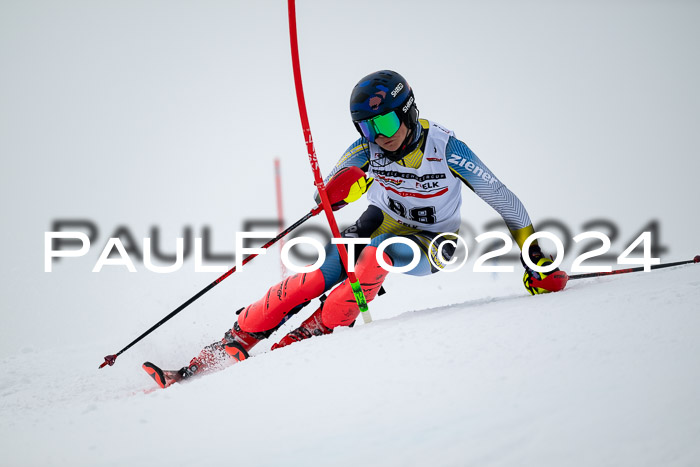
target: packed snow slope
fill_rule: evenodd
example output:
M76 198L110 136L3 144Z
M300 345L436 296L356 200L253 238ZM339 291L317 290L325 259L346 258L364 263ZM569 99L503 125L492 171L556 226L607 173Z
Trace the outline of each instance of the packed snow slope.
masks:
M691 265L674 269L571 282L564 292L531 298L513 284L514 275L484 278L484 287L464 287L465 300L448 306L398 312L391 318L375 314L374 323L347 328L273 352L263 343L249 360L198 380L161 390L138 367L145 354L167 367L184 363L176 348L155 350L138 347L120 357L113 369L97 370L104 343L53 349L51 335L38 338L21 353L4 359L1 388L3 465L21 466L48 465L96 466L213 465L223 462L253 466L306 465L436 466L697 466L700 462L700 313L700 266ZM401 292L411 295L404 276L381 301ZM489 295L495 283L503 293Z
M461 233L470 244L471 259L464 271L424 278L389 275L386 294L370 304L375 321L270 353L271 340L257 347L251 360L189 384L147 393L155 385L139 367L146 360L177 369L234 324L235 310L256 300L280 278L277 246L235 274L120 357L113 368L96 367L220 274L194 272L193 254L176 274L148 272L139 254L131 254L137 274L115 265L91 272L111 236L143 252L143 239L158 237L159 251L173 255L177 238L209 236L211 253L233 256L236 235L250 219L277 219L273 160L280 158L286 226L312 209L313 180L299 118L290 58L287 2L281 0L90 2L79 0L0 1L0 318L0 466L312 465L700 466L699 266L572 283L562 294L527 297L517 272L498 275L472 273L477 234L505 228L494 211L464 187ZM573 243L574 235L597 229L612 238L610 264L645 229L652 230L662 262L682 260L698 255L698 132L700 121L700 1L601 2L405 0L297 1L297 24L306 103L321 170L326 174L357 136L347 111L351 89L363 75L386 68L401 72L412 86L421 115L454 131L523 202L537 230L550 231L567 243L565 269L582 252L600 246ZM95 228L90 250L84 257L54 259L52 272L45 272L45 231L83 229L56 225L80 219ZM353 223L367 205L365 199L336 212L341 227ZM315 303L286 325L286 332L311 312ZM210 260L205 265L229 268L232 261Z

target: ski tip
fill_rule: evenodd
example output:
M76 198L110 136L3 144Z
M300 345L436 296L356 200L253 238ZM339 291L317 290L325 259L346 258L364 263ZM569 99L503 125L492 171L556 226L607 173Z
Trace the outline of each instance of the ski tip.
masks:
M165 376L162 370L151 362L144 362L142 367L153 379L161 388L165 388L168 384L166 380Z

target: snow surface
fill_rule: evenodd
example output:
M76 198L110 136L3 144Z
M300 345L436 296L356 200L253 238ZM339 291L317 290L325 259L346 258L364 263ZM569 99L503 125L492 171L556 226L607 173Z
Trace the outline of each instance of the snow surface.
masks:
M155 274L136 261L137 274L113 265L91 272L108 238L124 226L137 242L159 231L162 250L169 253L188 227L197 238L210 226L213 253L233 253L234 236L248 219L276 218L272 160L281 158L286 221L292 223L311 209L312 179L298 117L289 52L286 1L113 2L7 0L0 3L0 243L2 263L0 270L0 466L239 465L700 466L700 322L700 266L574 282L560 295L526 296L519 274L471 273L476 247L464 271L423 278L389 275L386 294L370 305L375 321L269 353L274 338L256 348L252 360L186 385L149 393L154 384L139 367L145 359L177 369L233 324L235 310L259 298L280 276L277 248L246 266L101 371L96 367L220 274L195 272L191 256L176 274ZM454 130L524 203L537 227L547 218L563 222L571 238L594 223L613 238L611 252L619 254L648 222L657 220L662 261L686 260L699 253L697 130L700 126L700 2L656 2L446 1L297 1L301 61L307 105L320 165L326 173L357 135L346 114L349 91L361 76L384 67L400 71L413 86L421 115ZM52 273L44 273L44 233L65 218L92 220L100 231L86 257L54 261ZM465 189L463 211L467 240L486 230L497 214ZM351 224L366 206L363 200L338 212L339 223ZM288 331L309 313L307 308L283 328ZM567 269L582 247L566 252Z
M700 460L700 354L698 300L700 296L700 266L690 266L677 269L571 283L565 292L532 298L516 291L496 296L468 294L474 298L453 305L410 311L273 351L257 349L253 358L213 375L146 394L155 385L136 366L146 353L137 348L119 358L115 367L96 372L98 345L71 346L56 350L44 341L2 361L3 465L151 465L157 461L173 465L212 465L227 461L240 465L412 465L693 466ZM172 366L184 363L162 352L157 361Z

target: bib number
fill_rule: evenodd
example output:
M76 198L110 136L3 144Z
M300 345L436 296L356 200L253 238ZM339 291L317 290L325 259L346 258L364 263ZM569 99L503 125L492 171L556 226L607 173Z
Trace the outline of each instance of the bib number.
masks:
M409 210L400 202L390 198L388 200L389 208L395 213L402 217L407 218L413 221L425 224L433 224L437 223L437 219L434 207L430 206L422 207L416 207Z

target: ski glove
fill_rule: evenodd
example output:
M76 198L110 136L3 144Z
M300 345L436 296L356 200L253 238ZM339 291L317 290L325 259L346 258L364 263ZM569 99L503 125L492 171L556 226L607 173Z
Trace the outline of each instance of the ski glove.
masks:
M526 289L531 295L547 293L563 289L569 277L557 268L547 273L542 273L535 271L528 267L521 255L521 261L525 270L523 278L523 282ZM530 260L539 267L545 267L553 262L551 257L546 257L538 245L532 244L528 252ZM549 276L553 276L552 280L548 281L547 288L543 288L540 282Z
M363 176L350 186L348 190L347 196L343 200L333 204L332 207L333 211L336 211L357 200L367 191L369 186L372 182L373 178L368 179Z
M358 200L367 190L373 179L367 180L364 172L361 168L354 166L349 166L341 169L328 180L326 184L327 191L331 205L333 211L337 211L348 204ZM321 200L317 189L314 195L314 199L319 205Z

